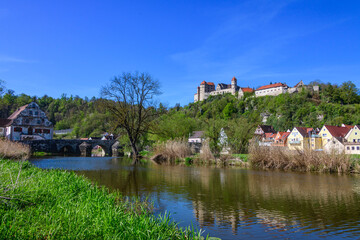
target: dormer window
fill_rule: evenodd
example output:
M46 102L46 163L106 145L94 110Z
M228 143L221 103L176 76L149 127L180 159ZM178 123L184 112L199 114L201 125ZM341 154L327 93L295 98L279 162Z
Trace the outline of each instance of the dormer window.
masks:
M35 115L37 116L38 115L38 111L35 111Z
M29 111L29 115L32 115L33 113L30 109Z

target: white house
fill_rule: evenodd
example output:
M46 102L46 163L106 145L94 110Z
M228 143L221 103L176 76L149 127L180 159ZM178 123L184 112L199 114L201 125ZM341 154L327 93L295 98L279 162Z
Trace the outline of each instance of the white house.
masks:
M53 125L48 119L45 114L35 102L33 102L19 108L11 115L6 119L0 119L0 132L2 129L2 135L9 140L15 141L20 140L37 140L52 139L53 135Z

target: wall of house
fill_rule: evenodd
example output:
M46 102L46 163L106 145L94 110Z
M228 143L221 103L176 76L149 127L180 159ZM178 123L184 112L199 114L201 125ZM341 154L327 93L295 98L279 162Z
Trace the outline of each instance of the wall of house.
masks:
M202 142L202 138L189 138L188 141L190 143L201 143Z
M269 95L272 96L276 96L286 92L286 88L284 87L275 87L277 88L272 88L260 90L256 90L255 93L256 97Z
M348 143L350 144L345 144L345 154L360 154L360 143Z
M339 153L343 153L345 149L344 145L335 138L333 138L329 140L331 141L327 141L327 143L323 146L323 150L327 153L333 153L331 152Z
M355 127L350 131L346 137L347 142L351 142L351 143L355 142L359 142L360 144L360 130L357 126L353 126Z
M329 132L325 126L323 126L319 133L319 134L322 139L322 143L323 147L329 142L331 141L333 137L330 132Z
M311 149L314 150L318 150L323 148L322 142L322 138L320 136L318 137L311 137L310 141L311 143Z
M291 150L302 150L304 149L303 145L304 143L304 139L302 135L300 134L296 128L294 128L288 137L287 141L287 145L290 151ZM307 139L306 143L308 144L309 140L307 137L306 141Z

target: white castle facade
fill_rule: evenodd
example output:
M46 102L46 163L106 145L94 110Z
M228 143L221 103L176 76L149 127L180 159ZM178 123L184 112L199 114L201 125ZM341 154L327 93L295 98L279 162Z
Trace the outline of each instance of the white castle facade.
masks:
M233 77L230 84L226 84L222 83L218 84L216 88L213 82L209 82L203 81L197 89L197 93L195 93L194 98L194 102L206 100L210 95L223 95L229 93L235 96L237 94L239 98L243 97L244 93L247 92L251 93L254 92L256 97L267 96L276 96L287 92L292 93L298 92L300 89L305 88L314 92L319 91L319 86L310 86L306 85L301 81L293 87L289 87L283 83L277 83L266 85L260 87L255 90L251 88L247 87L245 88L237 86L237 78Z

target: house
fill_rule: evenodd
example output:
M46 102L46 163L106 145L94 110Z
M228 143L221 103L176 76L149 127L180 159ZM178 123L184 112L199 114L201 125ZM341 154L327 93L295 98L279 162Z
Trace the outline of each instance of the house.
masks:
M347 154L360 154L360 125L351 126L349 125L344 125L344 124L341 126L349 127L347 128L352 127L349 131L345 136L345 141L344 146L346 155Z
M266 133L276 133L276 132L273 128L272 126L268 125L258 125L254 133L255 135L259 135L262 136Z
M2 135L9 140L15 141L20 140L44 140L53 138L53 125L48 119L45 113L40 108L37 103L33 102L19 108L12 114L6 119L0 119L0 131L2 128Z
M341 139L345 139L345 137L347 134L351 129L350 127L340 127L336 126L324 125L321 129L319 133L319 134L322 139L322 141L323 147L334 138L338 138L338 141L341 137Z
M191 143L202 143L204 140L204 131L194 131L190 137L189 136L188 142Z
M259 88L255 90L255 96L257 97L269 95L272 96L276 96L284 93L287 91L288 87L286 84L280 83L274 83L276 84L271 84L259 87Z
M231 84L221 83L218 84L215 90L215 86L213 82L209 82L203 81L197 89L197 93L194 94L194 102L201 101L202 101L208 98L209 96L222 95L229 93L233 95L239 94L238 95L239 99L240 98L247 92L252 93L254 90L248 87L241 87L237 86L237 80L234 76L231 81Z
M290 132L279 132L275 135L274 140L274 141L271 146L282 147L286 147L287 145L287 139L290 134Z
M311 148L311 137L313 129L314 128L298 127L294 127L290 134L289 134L287 142L287 147L288 145L289 150L303 150L307 148Z
M344 138L338 137L334 137L327 141L326 139L326 142L324 146L323 147L324 152L329 153L335 153L340 154L338 153L343 153L345 149L344 142Z

